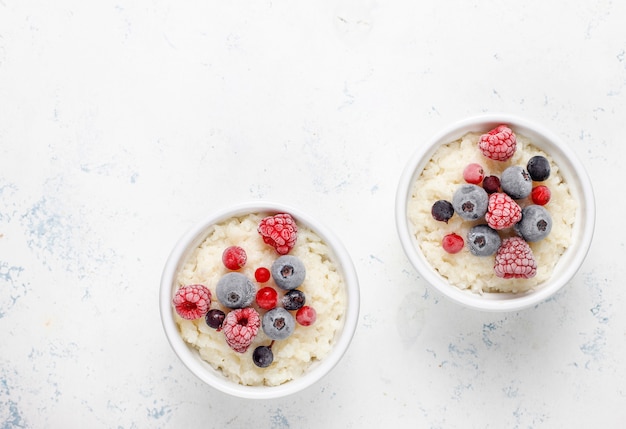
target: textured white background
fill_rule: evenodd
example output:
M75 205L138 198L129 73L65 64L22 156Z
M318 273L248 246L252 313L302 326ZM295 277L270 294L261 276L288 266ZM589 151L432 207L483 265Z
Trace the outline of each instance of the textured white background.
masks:
M465 0L169 1L0 0L0 428L352 428L373 427L408 428L545 428L622 427L626 418L626 278L622 198L626 104L626 3L621 1ZM262 198L294 205L318 217L340 236L353 257L361 281L362 305L358 331L344 360L325 379L301 393L278 401L252 402L228 397L198 382L177 360L163 335L158 312L158 288L162 267L175 239L203 215L234 203ZM595 187L599 216L590 254L575 279L551 300L519 314L483 314L463 309L435 295L413 271L401 249L393 221L396 184L407 159L423 142L450 122L484 112L510 112L544 124L566 140L585 163Z

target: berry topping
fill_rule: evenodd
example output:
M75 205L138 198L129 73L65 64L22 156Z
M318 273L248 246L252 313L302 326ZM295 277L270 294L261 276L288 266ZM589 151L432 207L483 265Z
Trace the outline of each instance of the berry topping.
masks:
M230 246L223 251L222 257L222 261L225 266L230 270L238 270L244 266L247 261L247 257L246 253L244 249L238 246Z
M452 202L455 212L465 220L475 220L484 216L487 210L488 202L488 195L483 188L472 184L466 184L460 186L455 192L453 196Z
M442 240L442 247L447 253L454 254L459 252L463 249L464 245L464 241L462 237L455 233L451 233L444 236Z
M216 294L219 301L225 306L232 309L237 308L241 308L249 306L253 301L256 294L256 287L253 282L244 275L237 272L229 272L222 277L218 282L216 288Z
M294 256L290 255L283 255L275 260L270 269L273 278L277 286L285 290L289 290L294 289L301 285L305 279L306 273L305 267L301 260Z
M464 180L468 183L477 185L482 183L484 176L484 172L483 168L480 164L476 163L469 163L465 168L463 172L463 176Z
M515 230L525 241L530 242L540 241L550 233L552 226L552 219L550 213L543 206L537 205L530 205L523 208L522 211L522 218L515 226Z
M204 316L210 308L211 302L211 291L203 285L196 284L198 285L190 285L181 287L177 290L173 299L173 304L178 315L184 319L191 320L198 319Z
M284 255L288 253L294 246L297 238L297 226L291 215L286 213L282 213L272 216L268 216L261 220L258 227L258 231L265 243L272 246L279 254Z
M547 179L550 175L551 169L549 161L543 156L538 155L531 157L527 164L527 170L531 177L535 181L543 181Z
M508 228L516 224L521 218L521 208L511 197L503 193L494 193L489 196L488 210L485 216L488 226L496 230L500 230Z
M268 281L270 279L271 275L270 270L264 267L260 267L255 270L255 277L256 281L260 283L264 283Z
M262 322L262 328L265 334L270 338L274 340L282 340L288 337L293 331L295 327L295 320L291 313L285 309L280 307L273 308L275 309L270 310L263 315Z
M549 188L543 185L540 185L533 188L531 192L531 198L534 204L541 205L541 206L545 205L550 201L551 197L551 192Z
M490 131L486 134L481 135L479 141L479 148L484 156L493 160L500 161L505 161L512 157L516 149L516 137L512 130L507 125L499 125L499 126Z
M281 301L283 306L287 310L297 310L304 306L306 299L305 295L301 290L294 289L287 292L283 297Z
M257 291L256 296L256 301L259 307L266 310L269 310L277 306L278 300L278 292L273 288L268 286L262 288Z
M496 176L490 175L492 176L486 176L483 180L483 181L482 185L484 190L489 194L491 194L499 191L500 189L500 179Z
M208 326L214 329L221 330L225 317L225 313L218 309L212 309L207 312L205 316L205 320Z
M431 213L433 218L438 221L442 221L447 223L449 219L453 216L454 212L454 207L449 201L445 200L437 200L433 205L431 209Z
M469 230L467 237L468 246L471 253L476 256L488 256L492 255L497 251L501 244L501 239L498 233L487 225L476 225Z
M519 237L511 237L503 240L502 244L496 254L494 269L496 276L503 278L530 278L536 276L537 265L531 249L527 242Z
M312 307L305 305L296 312L296 319L297 323L303 326L309 326L316 322L316 310Z
M253 352L252 358L255 365L261 368L265 368L269 366L273 362L274 356L270 346L258 346Z
M520 199L525 198L531 193L532 187L532 180L528 172L522 167L514 165L507 168L502 172L501 179L501 185L504 192L514 199Z
M248 348L256 336L261 322L259 315L255 309L248 307L231 311L226 316L222 328L227 342L230 347L237 352L244 353Z

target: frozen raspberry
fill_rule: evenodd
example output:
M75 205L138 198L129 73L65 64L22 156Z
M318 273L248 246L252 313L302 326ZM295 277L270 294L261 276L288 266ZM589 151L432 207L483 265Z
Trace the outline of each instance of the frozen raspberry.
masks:
M286 213L282 213L267 217L261 220L258 227L258 231L265 243L272 246L279 254L284 255L288 253L295 245L297 237L297 226L292 216Z
M236 352L243 353L247 350L257 335L261 322L258 312L254 308L246 307L247 308L237 309L232 311L227 314L222 325L222 330L229 346Z
M498 161L505 161L512 157L516 149L516 137L512 130L507 125L499 125L499 126L490 131L486 134L481 135L479 141L479 148L485 157Z
M483 180L484 176L484 169L480 164L476 163L470 163L464 168L463 175L464 180L468 183L473 184L481 184Z
M540 186L533 187L531 193L531 198L534 204L541 205L541 206L545 205L550 201L551 197L551 192L549 188L543 185L538 185Z
M494 269L496 276L503 278L530 278L536 276L537 264L530 247L526 241L519 237L512 237L504 239L501 246L496 253Z
M230 246L223 251L222 257L222 261L225 266L230 270L238 270L246 264L247 260L247 255L244 249L238 246Z
M190 320L198 319L204 316L209 310L211 303L211 291L203 285L197 284L193 285L183 286L176 291L173 301L176 311L182 318Z
M494 193L489 196L489 200L487 212L485 215L485 219L490 227L496 230L501 230L511 227L520 220L522 215L520 206L510 197L504 193Z
M447 253L454 254L460 252L464 246L464 241L462 237L455 233L451 233L444 236L442 240L442 246Z

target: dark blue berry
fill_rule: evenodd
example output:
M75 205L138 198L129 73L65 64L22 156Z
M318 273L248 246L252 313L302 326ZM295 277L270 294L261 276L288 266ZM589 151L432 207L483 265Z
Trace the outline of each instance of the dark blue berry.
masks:
M262 368L266 368L272 363L274 358L273 353L270 346L258 346L253 352L253 361L258 367Z
M552 227L552 219L550 214L547 209L539 205L530 205L522 208L522 218L514 227L515 231L527 242L533 242L541 240L547 236L550 232Z
M535 181L543 181L547 179L550 175L551 169L549 161L543 156L538 155L531 157L527 164L527 170L531 177Z
M250 306L256 295L256 287L254 283L244 275L238 272L229 272L222 277L218 282L216 288L216 294L219 301L225 306L232 309L242 308Z
M205 320L208 326L214 329L221 329L222 325L225 318L225 313L218 309L210 309L205 316Z
M306 273L305 267L301 260L292 255L283 255L275 260L270 269L273 278L277 286L285 290L289 290L294 289L301 285L305 279Z
M530 193L532 189L532 180L528 172L523 168L515 165L506 168L503 172L500 179L502 190L513 199L519 199L526 198Z
M489 194L495 193L499 191L500 187L500 179L496 176L491 175L484 177L482 185L484 190Z
M472 184L463 184L455 192L453 196L452 202L455 212L465 220L476 220L484 216L487 211L488 205L488 196L486 192L482 187Z
M501 239L497 231L496 231L487 225L476 225L469 230L467 236L467 241L470 252L474 255L479 256L489 256L496 253L501 244Z
M287 338L293 331L295 327L295 320L292 314L288 311L281 307L277 307L268 311L263 315L262 322L262 328L265 334L270 338L274 340L281 340Z
M304 306L306 299L305 295L302 291L295 289L289 291L283 296L282 301L283 307L288 310L297 310L303 306Z
M454 212L454 207L449 201L445 200L437 200L433 205L431 209L431 213L433 218L438 221L442 221L447 223L449 219L453 216Z

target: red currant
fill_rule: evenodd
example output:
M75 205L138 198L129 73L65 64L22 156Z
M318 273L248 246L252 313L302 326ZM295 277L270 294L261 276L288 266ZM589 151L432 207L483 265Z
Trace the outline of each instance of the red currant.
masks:
M222 262L228 269L233 270L238 270L246 264L247 260L247 256L245 251L243 248L236 246L230 246L223 251L222 258Z
M316 320L316 312L314 308L305 305L299 309L296 313L296 320L300 325L305 326L309 326L313 324Z
M464 245L464 241L462 237L455 233L451 233L444 236L442 241L442 245L445 251L449 253L454 254L459 252L463 249Z
M542 206L546 204L550 201L551 196L551 192L549 188L543 185L540 185L533 188L531 192L531 196L533 203Z
M278 300L278 294L274 288L267 286L269 287L264 287L258 290L256 296L256 300L259 307L266 310L270 310L276 307Z
M255 277L256 281L260 283L264 283L268 281L270 279L271 275L269 269L268 269L264 267L260 267L255 270Z
M483 167L479 164L475 163L471 163L466 166L463 172L463 176L464 180L468 183L475 184L481 184L483 180L484 176L484 172Z

